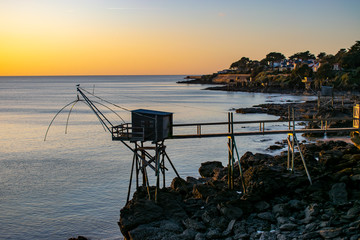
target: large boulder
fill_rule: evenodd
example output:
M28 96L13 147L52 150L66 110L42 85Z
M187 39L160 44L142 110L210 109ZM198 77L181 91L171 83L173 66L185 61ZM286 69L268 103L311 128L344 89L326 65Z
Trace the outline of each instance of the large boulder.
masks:
M149 200L144 200L140 199L133 202L129 202L120 212L120 220L118 224L122 233L125 237L129 239L129 231L134 229L140 225L153 222L158 221L164 218L163 213L163 209L159 206L153 201Z
M199 172L202 177L213 177L214 175L214 170L217 168L223 168L223 166L221 162L217 161L207 161L209 162L201 163L201 167L199 168Z
M164 220L157 222L153 222L149 224L143 224L130 231L129 234L131 240L143 240L145 239L150 240L165 239L169 239L172 237L179 235L183 232L183 228L178 224L171 221L165 220Z
M244 180L246 188L246 193L243 198L254 201L265 200L274 195L287 185L283 178L281 173L285 170L282 168L263 165L256 165L258 166L249 167L249 169L245 171L244 176Z
M217 191L212 185L208 184L198 184L193 186L193 192L192 192L194 197L206 200L209 196L212 196L216 194L217 192Z
M180 194L169 189L162 189L158 191L158 198L156 202L153 200L148 200L147 196L144 192L144 189L138 189L132 200L126 204L126 205L120 212L120 220L118 224L122 233L126 239L130 239L130 233L134 234L138 236L142 236L142 232L152 232L157 225L148 225L148 224L160 221L166 219L178 224L180 224L182 220L187 218L188 216L184 208L184 204ZM136 229L141 225L143 225L140 229ZM153 190L150 194L154 194Z
M268 154L264 154L258 153L254 154L251 152L246 152L241 158L240 160L241 166L243 170L247 170L250 167L257 166L255 165L265 164L270 162L273 161L274 157Z

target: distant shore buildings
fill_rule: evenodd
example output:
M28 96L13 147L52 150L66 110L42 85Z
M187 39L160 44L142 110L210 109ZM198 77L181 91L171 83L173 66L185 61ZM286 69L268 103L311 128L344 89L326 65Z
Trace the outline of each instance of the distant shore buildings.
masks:
M268 62L266 67L269 69L281 72L291 71L293 70L298 66L304 64L308 65L313 71L313 72L317 72L321 65L321 62L315 59L301 60L303 59L290 60L292 59L282 59L284 60L273 62ZM237 67L231 67L231 68L218 71L217 74L228 74L233 73L239 70ZM334 63L336 64L333 64L332 70L337 71L338 71L342 70L339 63Z

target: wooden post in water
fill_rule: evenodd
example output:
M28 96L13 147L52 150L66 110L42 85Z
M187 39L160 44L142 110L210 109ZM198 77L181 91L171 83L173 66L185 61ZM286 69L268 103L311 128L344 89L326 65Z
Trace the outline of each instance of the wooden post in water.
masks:
M142 163L141 165L140 163L141 169L143 179L142 186L145 187L146 185L146 176L145 172L146 174L145 168ZM145 150L143 148L143 142L141 142L141 158L144 159L145 159ZM141 162L143 160L139 161Z
M233 113L231 113L231 189L234 189L234 159L235 161L234 154L234 149L235 145L234 140L234 134L233 136L234 131L233 118Z
M135 154L137 151L137 145L135 142L135 150L134 155L136 156L136 189L140 188L139 187L139 161L138 156L139 155Z
M166 185L165 176L165 154L162 154L161 168L160 168L162 172L163 176L163 187L164 189ZM164 150L165 152L165 149Z
M155 197L155 202L157 202L158 197L159 185L160 169L159 152L159 145L157 142L155 145L155 157L154 155L155 161L155 170L156 180Z
M290 149L291 151L290 144L290 135L288 134L287 140L288 144L288 148L287 161L287 170L291 169L290 168ZM291 125L290 110L290 106L288 106L288 127L289 131L291 129Z
M292 171L293 173L294 168L295 150L295 118L294 107L292 110L292 121L289 118L289 130L291 130L291 128L292 127L292 133L288 133L288 139L287 137L288 147L287 165L287 169ZM290 154L291 156L291 168L290 165ZM291 126L290 125L291 121L292 122L292 126ZM292 139L291 137L292 135Z
M130 196L132 182L133 172L135 163L135 161L137 165L137 161L136 158L137 158L136 154L134 154L132 164L130 177L128 190L127 201L128 204Z
M295 136L294 138L295 134L295 112L293 107L292 111L293 125L293 133L292 137L293 135L292 142L292 164L291 169L292 173L294 171L294 167L295 153Z
M231 140L229 136L228 139L228 187L230 190L231 182L231 172L230 168L231 158ZM230 111L228 114L228 133L230 133Z
M234 150L235 146L233 132L234 134L233 123L233 113L228 112L228 134L229 132L228 139L228 187L229 189L233 189L234 187L234 155Z

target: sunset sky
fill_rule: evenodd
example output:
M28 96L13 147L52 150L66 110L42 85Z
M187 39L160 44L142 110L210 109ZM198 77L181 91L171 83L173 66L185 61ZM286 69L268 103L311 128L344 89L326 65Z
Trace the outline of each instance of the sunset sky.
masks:
M270 51L282 52L287 57L295 53L308 50L316 55L320 52L335 54L341 48L348 48L360 39L360 0L304 0L300 1L284 0L138 0L0 0L0 76L19 75L100 75L147 74L201 74L212 73L229 67L231 63L244 56L254 60L262 60Z

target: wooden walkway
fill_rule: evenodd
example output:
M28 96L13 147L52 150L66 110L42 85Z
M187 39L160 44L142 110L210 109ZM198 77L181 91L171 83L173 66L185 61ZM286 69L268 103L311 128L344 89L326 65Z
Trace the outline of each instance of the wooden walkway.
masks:
M215 126L213 125L222 126L220 125L226 126L230 124L230 122L224 122L202 123L180 124L173 124L173 129L183 128L187 128L191 127L195 129L193 134L173 134L169 139L178 139L201 138L223 137L234 136L263 135L281 134L312 133L318 133L341 132L347 133L345 132L359 131L359 128L350 127L338 128L327 128L328 122L338 120L354 120L351 118L333 118L329 119L317 120L311 119L306 119L284 120L269 120L247 121L234 121L233 124L236 125L248 125L243 128L245 131L231 132L224 132L220 133L216 132L203 132L204 126ZM300 128L296 129L293 127L295 122L304 122L305 121L307 122L312 121L319 122L322 128L316 129L310 129ZM275 126L269 126L270 123L289 123L289 127L287 129L279 130L270 130L271 127L275 128ZM253 129L255 124L259 124L259 131L246 131L246 128L248 128L251 123ZM266 123L268 126L265 128ZM290 127L290 123L293 125ZM277 125L276 128L280 128Z

